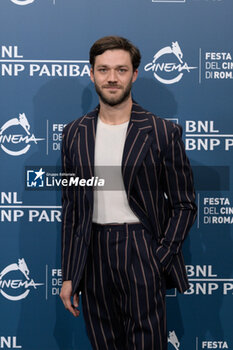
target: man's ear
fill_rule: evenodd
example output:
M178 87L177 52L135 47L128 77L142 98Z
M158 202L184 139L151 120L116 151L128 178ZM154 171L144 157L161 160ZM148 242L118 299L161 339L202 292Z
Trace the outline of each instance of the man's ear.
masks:
M90 78L93 83L94 83L94 71L92 66L90 69Z
M133 76L132 80L133 84L136 80L138 76L138 69L137 69L133 72Z

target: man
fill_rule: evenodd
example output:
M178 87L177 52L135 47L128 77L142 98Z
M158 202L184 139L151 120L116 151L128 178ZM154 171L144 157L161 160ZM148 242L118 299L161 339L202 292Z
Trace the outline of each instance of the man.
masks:
M195 195L191 168L185 152L181 136L182 130L180 126L169 121L163 120L144 110L132 100L131 87L137 78L141 55L138 49L126 39L114 36L100 38L90 49L91 79L99 96L99 106L92 112L66 126L63 135L63 149L62 158L64 172L74 172L81 178L87 179L102 173L110 166L115 172L114 178L124 186L112 191L100 191L80 186L75 189L63 188L63 216L62 261L63 283L60 295L65 306L74 316L78 316L79 292L82 291L82 300L83 312L89 338L94 349L122 349L167 350L165 295L166 288L176 287L182 293L189 287L181 250L182 244L196 217Z

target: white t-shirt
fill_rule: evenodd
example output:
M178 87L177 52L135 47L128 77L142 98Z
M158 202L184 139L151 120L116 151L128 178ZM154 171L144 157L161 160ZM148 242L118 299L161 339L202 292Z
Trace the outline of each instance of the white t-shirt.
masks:
M122 223L139 222L138 217L133 212L129 206L123 182L121 168L122 159L124 146L128 124L128 121L124 123L116 125L112 125L102 122L100 118L98 118L97 125L95 147L95 176L105 179L105 184L104 189L98 188L94 188L94 199L93 222L101 224L116 223Z

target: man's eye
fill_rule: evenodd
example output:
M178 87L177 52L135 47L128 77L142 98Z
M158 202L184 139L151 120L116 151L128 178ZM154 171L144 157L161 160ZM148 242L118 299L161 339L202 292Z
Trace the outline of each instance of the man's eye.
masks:
M121 73L123 73L127 71L125 68L120 68L119 71Z
M100 68L99 71L104 73L104 72L108 71L104 68Z

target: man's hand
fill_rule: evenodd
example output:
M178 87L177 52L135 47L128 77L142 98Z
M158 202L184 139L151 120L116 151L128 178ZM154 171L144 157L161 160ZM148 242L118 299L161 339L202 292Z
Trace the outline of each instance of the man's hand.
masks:
M73 304L71 303L72 287L72 281L64 281L61 289L60 296L66 309L70 311L75 317L79 316L80 312L77 308L79 305L79 298L78 294L74 294L73 299Z

